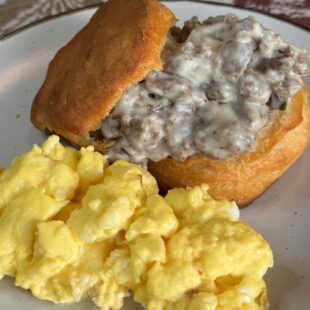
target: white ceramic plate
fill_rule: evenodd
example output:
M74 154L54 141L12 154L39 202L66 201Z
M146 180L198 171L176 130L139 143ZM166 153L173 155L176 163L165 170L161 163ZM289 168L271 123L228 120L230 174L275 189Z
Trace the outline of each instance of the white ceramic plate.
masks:
M310 189L310 148L306 153L299 159L289 171L260 198L241 212L241 217L252 226L264 235L270 243L274 253L275 265L267 274L266 279L268 285L271 310L307 310L310 306ZM28 119L32 100L42 82L49 62L57 50L67 42L81 27L85 25L96 9L87 9L67 15L58 17L31 27L0 42L0 166L6 166L14 156L29 149L35 143L41 144L46 137L34 128ZM262 24L277 31L284 39L304 47L310 52L310 34L304 30L293 25L265 15L231 7L201 3L179 2L167 2L181 22L196 14L204 20L207 16L225 14L231 12L243 17L250 15L256 16ZM0 281L0 309L22 310L52 309L59 310L64 309L68 310L97 309L93 304L87 301L75 305L65 306L55 306L50 303L39 301L32 297L30 293L14 287L12 279L5 278ZM124 309L129 310L141 308L128 301Z

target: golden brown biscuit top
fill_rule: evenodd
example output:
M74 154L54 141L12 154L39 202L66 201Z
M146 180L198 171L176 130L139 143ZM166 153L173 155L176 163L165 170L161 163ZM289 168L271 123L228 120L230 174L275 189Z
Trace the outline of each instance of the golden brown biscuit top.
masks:
M31 113L31 119L35 126L41 130L47 129L65 136L72 134L83 136L99 125L101 120L109 113L125 89L143 79L149 71L161 68L160 54L166 39L170 27L174 24L175 20L173 13L157 0L111 0L98 10L87 25L64 47L58 52L49 66L46 78L34 100Z

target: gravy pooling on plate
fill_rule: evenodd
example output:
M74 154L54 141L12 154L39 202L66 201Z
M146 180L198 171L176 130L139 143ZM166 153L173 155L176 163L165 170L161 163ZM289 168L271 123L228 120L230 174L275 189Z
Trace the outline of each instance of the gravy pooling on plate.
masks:
M263 27L252 17L241 19L231 13L225 16L212 17L200 23L195 17L185 23L183 29L172 27L162 54L164 62L164 71L151 71L142 82L129 88L123 95L110 114L102 122L101 130L104 139L112 139L116 142L109 150L109 155L112 160L123 159L146 165L148 160L158 161L169 156L177 160L184 160L191 155L203 153L217 159L229 158L240 153L255 150L255 141L260 130L267 124L273 109L284 110L290 99L302 86L302 77L308 69L305 51L283 42L280 36Z

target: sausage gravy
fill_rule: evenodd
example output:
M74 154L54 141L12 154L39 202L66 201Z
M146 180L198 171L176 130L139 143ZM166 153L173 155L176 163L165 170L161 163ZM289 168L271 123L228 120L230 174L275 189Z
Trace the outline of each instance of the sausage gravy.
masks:
M258 132L268 123L270 113L275 109L285 110L290 99L302 86L302 77L308 70L307 60L305 51L283 42L280 36L262 26L252 17L241 19L234 15L229 14L225 16L212 17L202 22L195 17L186 22L182 29L173 26L171 30L162 54L164 65L163 71L151 71L142 82L129 88L122 96L109 115L102 122L101 129L104 140L115 140L115 144L108 151L111 160L124 159L146 166L148 160L158 161L168 156L181 161L194 154L203 154L218 159L228 158L243 152L255 151L255 143Z

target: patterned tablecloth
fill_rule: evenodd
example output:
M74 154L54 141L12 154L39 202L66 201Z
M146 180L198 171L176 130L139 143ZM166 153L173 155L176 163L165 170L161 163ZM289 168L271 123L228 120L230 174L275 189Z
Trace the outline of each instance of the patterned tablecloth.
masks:
M47 17L86 6L102 3L105 0L21 0L0 0L0 38L17 29ZM289 20L310 30L310 0L212 0L208 2L216 2L245 7L254 10L261 11Z

